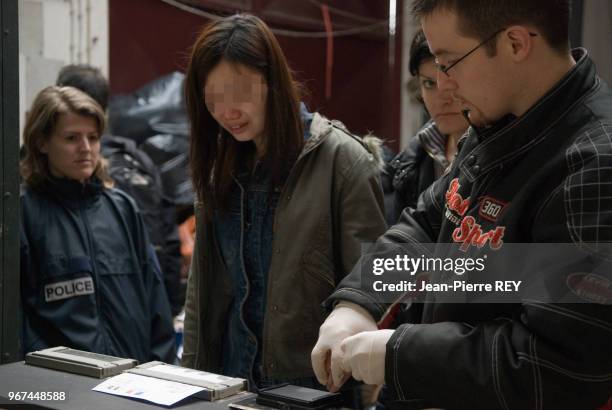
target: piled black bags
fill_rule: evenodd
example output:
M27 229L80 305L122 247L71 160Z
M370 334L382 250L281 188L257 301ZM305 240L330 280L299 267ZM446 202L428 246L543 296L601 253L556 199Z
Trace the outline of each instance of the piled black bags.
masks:
M195 199L189 175L188 150L188 119L185 108L183 92L184 74L174 72L145 85L131 94L114 96L109 105L109 125L111 134L103 138L103 153L110 163L110 173L117 187L129 193L136 201L143 214L150 238L156 250L165 278L166 287L174 315L179 313L184 302L180 279L181 260L177 210L190 210Z

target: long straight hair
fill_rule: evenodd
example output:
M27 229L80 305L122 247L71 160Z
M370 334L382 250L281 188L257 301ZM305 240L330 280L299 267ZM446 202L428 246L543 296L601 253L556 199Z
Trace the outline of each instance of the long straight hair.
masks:
M255 148L253 142L238 142L216 121L206 107L204 89L208 74L222 61L247 67L261 73L268 87L265 116L263 165L270 171L270 189L281 186L303 147L303 126L300 117L300 87L294 80L282 51L274 35L263 21L253 15L238 14L212 22L204 27L192 48L185 81L186 104L191 126L190 159L193 184L199 201L204 203L208 213L214 208L226 210L232 182L232 173L242 163L254 157Z

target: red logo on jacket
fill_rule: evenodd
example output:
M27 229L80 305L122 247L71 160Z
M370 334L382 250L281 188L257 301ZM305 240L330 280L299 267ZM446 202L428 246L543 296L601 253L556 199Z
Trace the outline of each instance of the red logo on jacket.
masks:
M454 242L461 243L460 250L466 251L473 245L482 248L488 243L492 250L499 250L503 244L503 237L505 233L505 226L498 226L488 231L483 231L482 227L473 216L464 216L468 209L470 204L470 198L463 198L459 191L460 185L457 177L451 181L451 182L446 194L447 208L458 213L463 218L456 229L452 232L452 238ZM486 210L489 217L498 217L504 206L496 207L492 205L502 205L500 202L491 200L493 198L485 198L489 199L487 208L482 209L485 202L481 202L481 208L479 213Z
M503 244L503 238L505 231L505 227L499 226L484 233L481 225L477 223L474 217L470 216L466 216L461 222L461 225L453 231L452 237L455 242L462 243L459 250L467 251L471 245L474 245L481 249L488 241L492 250L499 250Z
M470 204L470 198L463 199L463 197L458 192L460 185L457 177L451 181L451 182L446 194L447 207L451 210L456 211L460 216L464 216Z

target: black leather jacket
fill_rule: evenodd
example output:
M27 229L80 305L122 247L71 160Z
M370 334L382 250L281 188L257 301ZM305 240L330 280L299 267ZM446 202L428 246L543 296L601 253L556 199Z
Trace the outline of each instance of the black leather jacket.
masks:
M492 127L484 130L470 129L448 174L437 181L421 195L416 209L405 209L398 224L390 229L378 240L378 244L417 242L453 242L453 233L467 220L477 223L483 232L499 230L484 244L487 248L510 243L573 243L585 249L585 258L595 258L592 245L612 241L612 90L596 74L594 65L583 49L573 51L577 64L563 79L520 118L508 116ZM385 363L385 379L395 404L402 408L438 407L448 409L595 409L605 404L612 393L612 304L556 304L525 301L517 304L474 305L424 303L420 323L400 325L388 342ZM348 300L363 306L379 321L388 307L378 294L360 289L360 263L327 301ZM504 204L504 211L496 218L484 219L479 212L484 196ZM466 209L447 201L447 192L456 193Z

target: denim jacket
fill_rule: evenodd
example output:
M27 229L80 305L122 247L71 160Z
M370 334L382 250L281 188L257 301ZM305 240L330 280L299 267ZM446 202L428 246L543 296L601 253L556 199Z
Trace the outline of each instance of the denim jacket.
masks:
M250 379L252 386L258 382L261 375L251 373L259 368L258 364L261 360L258 347L262 337L266 282L272 251L272 228L275 205L278 199L278 191L268 195L269 179L259 166L251 178L248 172L238 176L230 201L229 211L222 213L218 211L213 222L223 260L233 283L234 298L230 309L223 339L223 374Z
M252 174L246 169L234 176L235 183L230 199L228 212L217 211L213 222L216 234L219 239L219 247L233 284L235 297L229 312L223 345L223 374L250 379L250 386L262 386L265 382L262 377L260 344L263 337L263 326L265 307L265 291L267 287L267 273L269 269L272 251L274 213L279 195L279 188L269 194L269 174L261 163L257 163ZM302 104L302 115L307 131L312 120L312 114L308 113ZM311 133L305 132L305 140Z

